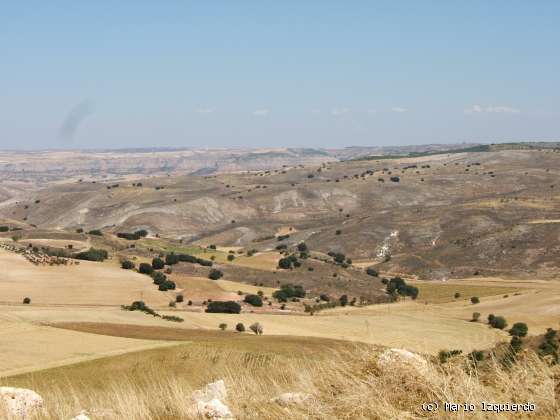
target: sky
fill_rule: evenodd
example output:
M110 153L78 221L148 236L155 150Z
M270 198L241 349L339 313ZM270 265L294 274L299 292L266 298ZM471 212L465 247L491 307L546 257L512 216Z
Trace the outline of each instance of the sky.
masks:
M325 147L406 145L410 144L536 140L560 140L560 2L555 0L407 1L312 0L208 1L37 1L0 2L0 149L171 147Z

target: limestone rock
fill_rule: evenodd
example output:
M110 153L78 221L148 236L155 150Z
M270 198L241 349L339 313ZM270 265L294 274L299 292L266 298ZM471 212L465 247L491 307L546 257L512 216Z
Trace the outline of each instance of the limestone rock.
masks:
M300 392L288 392L279 395L271 400L282 406L295 405L302 405L308 400L312 397L311 394Z
M198 415L209 419L234 419L233 415L228 407L221 401L227 399L227 390L223 380L218 380L218 381L208 384L202 389L193 392L192 397L196 404L196 410Z
M202 401L207 402L213 399L223 400L227 399L227 390L225 384L223 380L219 380L212 383L207 384L203 389L194 391L191 397L196 401Z
M215 420L220 419L234 419L233 415L228 407L219 400L217 399L212 399L209 401L197 401L197 414L205 418Z
M377 361L377 366L380 370L385 371L411 369L420 374L424 374L427 372L428 364L426 360L419 355L403 349L392 348L383 352L379 357Z
M71 419L72 420L91 420L90 417L87 416L87 412L84 410L82 410L79 414Z
M43 400L41 396L32 390L20 388L6 387L0 387L0 403L4 405L8 412L14 417L22 419L28 419L35 415L43 406Z

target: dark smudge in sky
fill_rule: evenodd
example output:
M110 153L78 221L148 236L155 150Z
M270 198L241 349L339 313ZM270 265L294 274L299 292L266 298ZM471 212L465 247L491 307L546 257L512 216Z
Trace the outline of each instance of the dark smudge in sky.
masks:
M61 144L66 146L74 143L75 136L78 129L81 124L87 117L93 113L94 109L92 100L86 99L74 106L67 115L61 125L59 132L59 137Z

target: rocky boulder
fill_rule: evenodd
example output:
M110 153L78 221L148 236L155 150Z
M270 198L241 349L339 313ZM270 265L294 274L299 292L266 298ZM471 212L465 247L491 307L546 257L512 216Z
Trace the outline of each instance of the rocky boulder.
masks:
M396 371L394 370L402 371L403 369L415 371L417 373L421 375L426 374L428 367L428 363L422 356L403 349L393 348L384 351L379 357L377 361L377 367L382 371L387 372Z
M199 416L210 419L235 419L228 406L221 401L227 399L227 390L223 380L218 380L218 381L208 384L202 389L193 392L192 397L196 405L196 411Z
M32 390L20 388L6 387L0 387L0 405L3 405L9 414L15 418L24 419L31 418L39 412L43 406L43 400L41 396Z

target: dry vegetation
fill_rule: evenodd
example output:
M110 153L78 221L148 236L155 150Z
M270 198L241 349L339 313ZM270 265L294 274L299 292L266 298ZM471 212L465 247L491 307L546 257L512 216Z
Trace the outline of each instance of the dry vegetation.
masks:
M239 419L276 419L283 418L308 419L465 418L464 412L453 415L442 410L432 415L421 410L422 402L439 402L476 403L478 409L469 418L511 418L511 412L492 415L479 411L480 401L497 402L535 403L536 410L532 418L555 418L558 412L557 377L558 371L530 353L523 355L519 362L508 368L493 360L488 360L478 369L461 357L443 365L431 362L422 376L403 367L381 371L375 366L380 349L363 346L348 346L338 341L310 339L259 337L207 335L196 342L167 348L134 353L6 379L1 384L33 388L45 397L48 414L43 418L54 419L69 418L85 408L94 418L125 418L133 420L180 419L196 418L189 395L195 389L216 379L224 379L228 387L228 405ZM282 392L305 392L313 396L304 405L285 408L269 400ZM516 419L530 416L516 415Z

